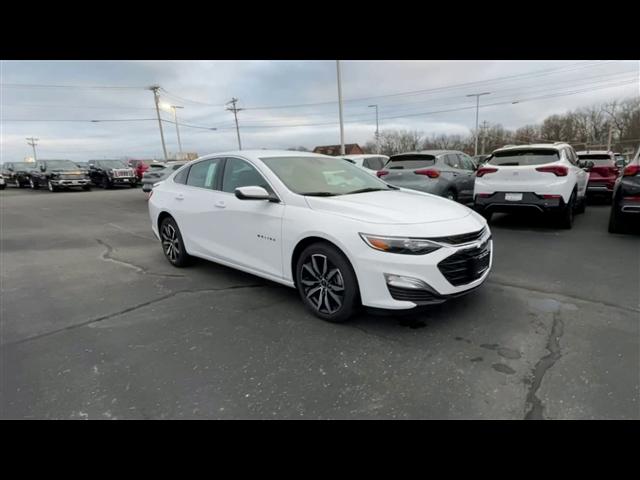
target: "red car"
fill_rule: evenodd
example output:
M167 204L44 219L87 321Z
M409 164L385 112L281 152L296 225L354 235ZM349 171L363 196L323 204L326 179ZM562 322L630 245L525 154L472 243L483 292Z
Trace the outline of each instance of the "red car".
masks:
M144 173L150 168L147 162L143 160L129 160L128 163L129 167L133 168L136 174L138 184L142 181L142 177Z
M589 177L587 191L589 195L596 194L605 195L611 197L613 192L615 182L620 173L620 169L616 164L616 159L614 153L609 151L583 151L577 152L579 160L593 162L593 165L589 171Z

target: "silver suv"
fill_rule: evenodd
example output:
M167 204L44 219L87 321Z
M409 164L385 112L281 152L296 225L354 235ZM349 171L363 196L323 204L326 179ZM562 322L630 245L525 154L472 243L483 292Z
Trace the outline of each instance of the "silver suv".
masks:
M404 153L392 156L381 171L377 172L378 177L390 184L400 187L417 190L437 195L463 203L473 202L473 194L476 166L471 157L460 151L446 150L426 150L424 151Z

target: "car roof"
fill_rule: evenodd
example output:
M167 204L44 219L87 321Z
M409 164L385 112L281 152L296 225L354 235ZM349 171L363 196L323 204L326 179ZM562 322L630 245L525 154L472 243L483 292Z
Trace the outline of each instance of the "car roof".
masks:
M393 157L407 155L427 155L436 156L448 153L464 153L457 150L421 150L419 151L415 151L405 152L391 156Z
M373 157L379 157L390 158L386 155L382 154L371 153L373 154L363 154L345 155L341 156L342 158L353 159L361 159Z
M285 150L264 150L260 149L258 150L239 150L215 153L204 155L199 158L205 158L225 156L232 156L243 157L252 160L259 160L263 158L284 157L290 157L294 158L298 157L321 158L332 158L337 159L342 157L331 156L309 152L305 152Z
M588 150L584 151L579 151L575 153L578 155L588 155L592 154L605 155L613 155L613 152L604 150Z
M514 145L510 145L494 150L493 153L498 152L513 150L532 149L551 149L558 150L562 148L570 146L569 144L565 143L557 142L559 143L544 143L532 144Z

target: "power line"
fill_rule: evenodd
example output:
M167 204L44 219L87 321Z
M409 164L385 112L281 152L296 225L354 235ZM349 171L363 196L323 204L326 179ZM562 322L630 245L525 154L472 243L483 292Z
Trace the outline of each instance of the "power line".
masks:
M148 87L134 86L110 86L88 85L62 85L40 84L32 84L10 83L0 83L0 87L11 88L67 88L90 89L124 89L143 90L148 89Z

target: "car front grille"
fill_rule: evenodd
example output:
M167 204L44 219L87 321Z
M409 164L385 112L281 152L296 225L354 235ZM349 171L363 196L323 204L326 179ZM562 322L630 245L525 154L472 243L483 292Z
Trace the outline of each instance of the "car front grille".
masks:
M58 177L62 180L80 180L85 178L85 176L81 174L63 174Z
M488 239L487 242L479 247L461 250L441 261L438 265L439 270L448 281L454 286L458 286L467 284L479 279L489 267L491 254Z
M134 173L132 169L112 169L112 174L114 178L129 177L133 177Z
M479 240L483 237L486 232L486 227L481 228L483 229L474 232L456 235L442 237L430 238L428 239L433 241L453 245L460 245L473 242Z

